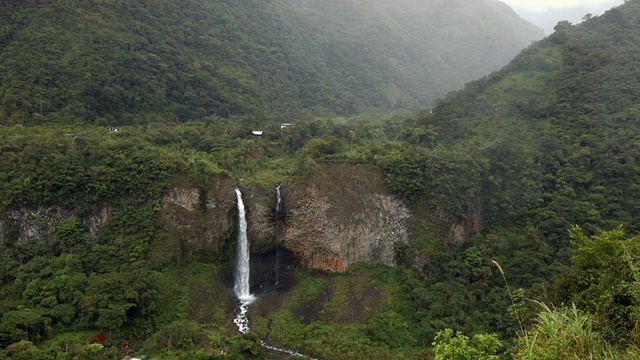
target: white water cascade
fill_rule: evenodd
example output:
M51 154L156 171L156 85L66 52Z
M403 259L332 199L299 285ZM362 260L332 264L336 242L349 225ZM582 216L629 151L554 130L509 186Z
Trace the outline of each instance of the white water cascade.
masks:
M239 226L237 240L237 263L234 276L234 291L241 303L236 315L234 322L238 327L239 331L244 334L249 331L249 324L247 316L248 307L256 298L250 293L249 286L250 265L249 264L250 257L249 250L249 245L247 235L247 225L243 200L241 191L237 188L235 190L237 199L238 219Z
M274 236L276 241L278 241L278 220L281 215L282 209L282 200L280 188L281 184L276 185L276 198L275 221L275 232ZM278 286L280 282L279 276L280 260L280 246L279 241L276 245L276 259L275 268L276 278L275 285Z
M276 187L276 215L278 215L279 215L282 210L282 201L280 187L281 189L281 184L278 184ZM277 223L277 219L278 217L276 216L276 225Z

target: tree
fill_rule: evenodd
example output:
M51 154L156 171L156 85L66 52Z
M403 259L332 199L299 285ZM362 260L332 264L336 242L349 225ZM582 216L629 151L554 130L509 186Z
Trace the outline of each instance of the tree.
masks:
M499 356L495 354L503 347L502 343L498 338L496 334L476 334L470 339L459 332L454 333L452 329L445 329L438 332L434 339L433 343L435 354L435 360L498 360Z
M569 29L573 26L572 23L567 20L562 20L558 22L554 28L555 31L561 31Z
M263 352L258 336L253 331L230 338L226 339L230 345L230 349L227 355L230 359L257 359L262 358Z
M41 340L46 329L51 320L42 314L40 310L29 308L20 308L4 313L0 322L0 343L9 344L21 340L32 340L34 341Z
M85 230L82 225L76 220L65 220L67 221L62 221L57 224L55 234L59 241L61 246L61 250L65 252L72 252L76 246L82 243L84 238Z
M85 295L82 302L82 312L86 315L95 320L95 326L112 330L118 330L124 323L128 321L127 312L128 310L137 306L140 295L130 283L129 278L125 273L113 273L94 275L90 276L88 282Z
M11 355L10 359L21 360L52 360L56 357L54 354L39 350L32 342L23 340L7 346L7 352Z
M611 231L606 231L589 237L585 235L580 227L574 226L570 231L572 243L576 248L576 252L572 259L573 265L569 274L564 281L569 289L568 301L575 302L578 307L593 315L600 327L600 331L605 338L615 343L637 343L640 338L640 331L636 324L640 323L640 257L640 235L625 239L624 232L621 227Z

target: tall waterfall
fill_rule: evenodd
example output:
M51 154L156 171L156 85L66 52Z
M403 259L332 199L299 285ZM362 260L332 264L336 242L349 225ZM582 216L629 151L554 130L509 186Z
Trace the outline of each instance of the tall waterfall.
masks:
M249 263L250 258L249 251L249 245L247 235L247 225L243 200L241 191L237 187L235 190L237 199L238 219L239 226L237 240L237 263L235 271L235 278L234 291L241 303L240 307L233 322L237 325L240 332L245 333L249 330L249 323L246 314L248 310L248 306L256 299L250 292L249 287L250 264Z

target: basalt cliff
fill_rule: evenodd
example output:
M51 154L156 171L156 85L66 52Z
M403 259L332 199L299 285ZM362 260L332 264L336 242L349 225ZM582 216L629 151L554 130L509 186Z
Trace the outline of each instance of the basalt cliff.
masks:
M334 271L344 271L357 262L380 262L394 267L394 244L398 242L407 243L410 239L409 220L412 212L399 199L386 191L378 168L372 165L337 163L322 164L315 175L282 184L282 199L285 206L283 213L275 214L276 195L274 187L240 184L248 210L249 235L252 252L268 252L278 244L292 252L299 263L309 267ZM220 258L232 252L235 241L236 203L234 192L236 181L226 174L210 181L209 188L204 191L186 177L178 178L162 198L160 212L177 258L184 259L194 256L214 256ZM30 241L51 242L55 235L56 225L62 221L75 220L83 223L94 236L109 219L111 209L106 205L95 214L79 218L74 209L41 206L16 209L0 217L0 241L26 242ZM450 236L459 237L459 224L453 227Z
M324 164L318 174L309 178L282 184L282 193L285 206L284 214L275 214L275 189L257 185L241 187L245 195L245 201L248 208L248 230L252 251L258 252L267 251L278 244L293 252L300 263L309 267L337 271L343 271L356 262L381 262L394 267L394 242L409 242L408 220L411 212L402 202L385 191L380 173L376 167L368 165L340 164ZM200 191L186 183L169 190L163 200L163 211L171 225L172 233L188 244L187 248L196 251L208 248L221 249L229 239L225 237L234 232L235 220L235 198L233 191L235 185L228 179L222 179L213 182L209 190L205 211L199 211L198 207Z
M410 212L399 200L389 194L384 190L381 176L375 167L367 165L354 165L342 164L325 166L318 180L304 180L290 187L285 198L288 205L287 220L282 229L281 236L278 240L287 248L297 254L300 261L310 267L339 271L343 271L355 262L380 262L394 266L394 242L407 242L409 238L408 223Z

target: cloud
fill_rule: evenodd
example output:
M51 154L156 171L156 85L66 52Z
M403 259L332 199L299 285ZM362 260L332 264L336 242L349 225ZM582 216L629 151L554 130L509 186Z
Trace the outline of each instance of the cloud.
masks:
M542 28L546 34L552 33L554 28L558 21L563 20L567 20L573 23L580 23L585 15L589 13L595 15L599 15L611 8L622 4L625 0L557 0L553 1L545 0L500 0L511 6L520 16Z
M538 12L544 12L551 9L566 8L575 8L579 7L584 8L609 8L623 3L623 0L501 0L516 9Z

